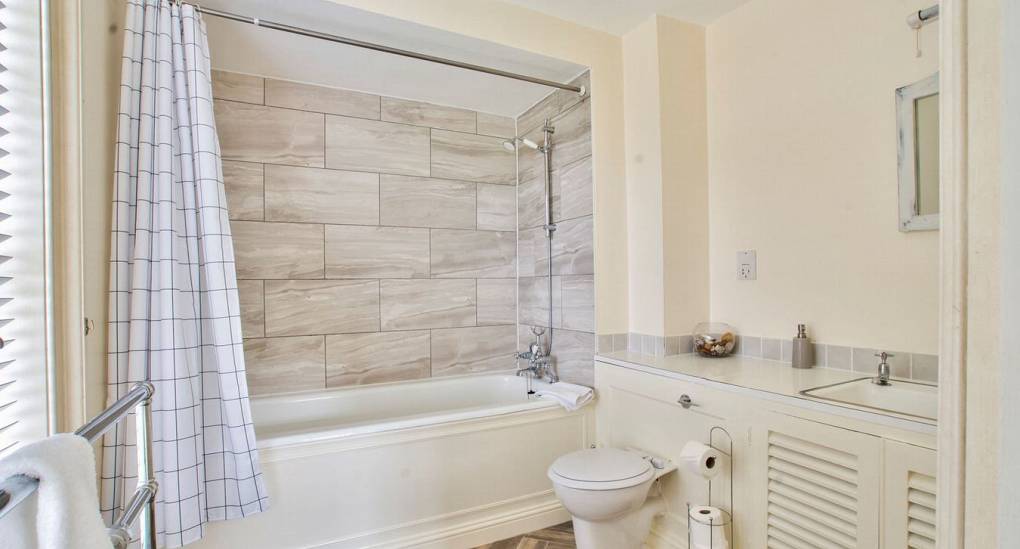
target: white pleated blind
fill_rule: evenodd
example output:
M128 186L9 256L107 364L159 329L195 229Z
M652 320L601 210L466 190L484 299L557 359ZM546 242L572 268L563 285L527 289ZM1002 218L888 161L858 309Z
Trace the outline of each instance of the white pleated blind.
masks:
M0 0L0 340L0 454L24 441L45 436L48 431L48 403L46 355L46 270L44 150L41 20L40 2Z

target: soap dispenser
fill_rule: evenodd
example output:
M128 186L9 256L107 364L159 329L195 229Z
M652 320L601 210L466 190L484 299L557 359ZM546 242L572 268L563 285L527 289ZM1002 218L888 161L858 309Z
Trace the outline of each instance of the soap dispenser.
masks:
M799 369L804 369L813 367L814 363L814 356L812 344L806 333L806 328L804 324L798 324L798 331L796 336L792 341L792 346L791 367Z

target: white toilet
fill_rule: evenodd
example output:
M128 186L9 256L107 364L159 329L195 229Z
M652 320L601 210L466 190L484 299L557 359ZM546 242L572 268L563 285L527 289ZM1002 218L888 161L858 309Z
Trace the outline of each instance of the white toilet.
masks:
M575 539L578 549L639 549L648 534L654 517L666 510L661 497L648 498L653 482L677 468L672 462L636 451L613 448L597 448L578 451L559 457L547 471L559 500L573 517Z

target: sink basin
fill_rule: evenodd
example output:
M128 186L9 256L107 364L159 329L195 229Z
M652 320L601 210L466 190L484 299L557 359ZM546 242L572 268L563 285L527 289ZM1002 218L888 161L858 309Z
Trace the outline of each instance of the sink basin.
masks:
M872 382L873 378L868 377L809 389L800 392L804 396L886 412L919 418L936 422L938 405L937 386L902 380L891 380L889 385L879 385Z

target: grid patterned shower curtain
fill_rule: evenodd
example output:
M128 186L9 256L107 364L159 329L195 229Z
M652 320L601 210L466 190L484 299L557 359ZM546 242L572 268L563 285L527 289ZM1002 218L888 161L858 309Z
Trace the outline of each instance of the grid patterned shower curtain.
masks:
M249 406L233 252L213 110L209 55L204 23L191 6L165 0L129 0L127 10L118 129L112 231L108 376L108 398L111 403L138 381L150 380L155 387L153 406L154 465L159 488L157 499L157 527L160 546L177 547L202 538L205 522L243 517L267 509L267 494L259 466ZM134 420L130 417L104 440L102 472L102 507L107 520L126 503L136 484Z

